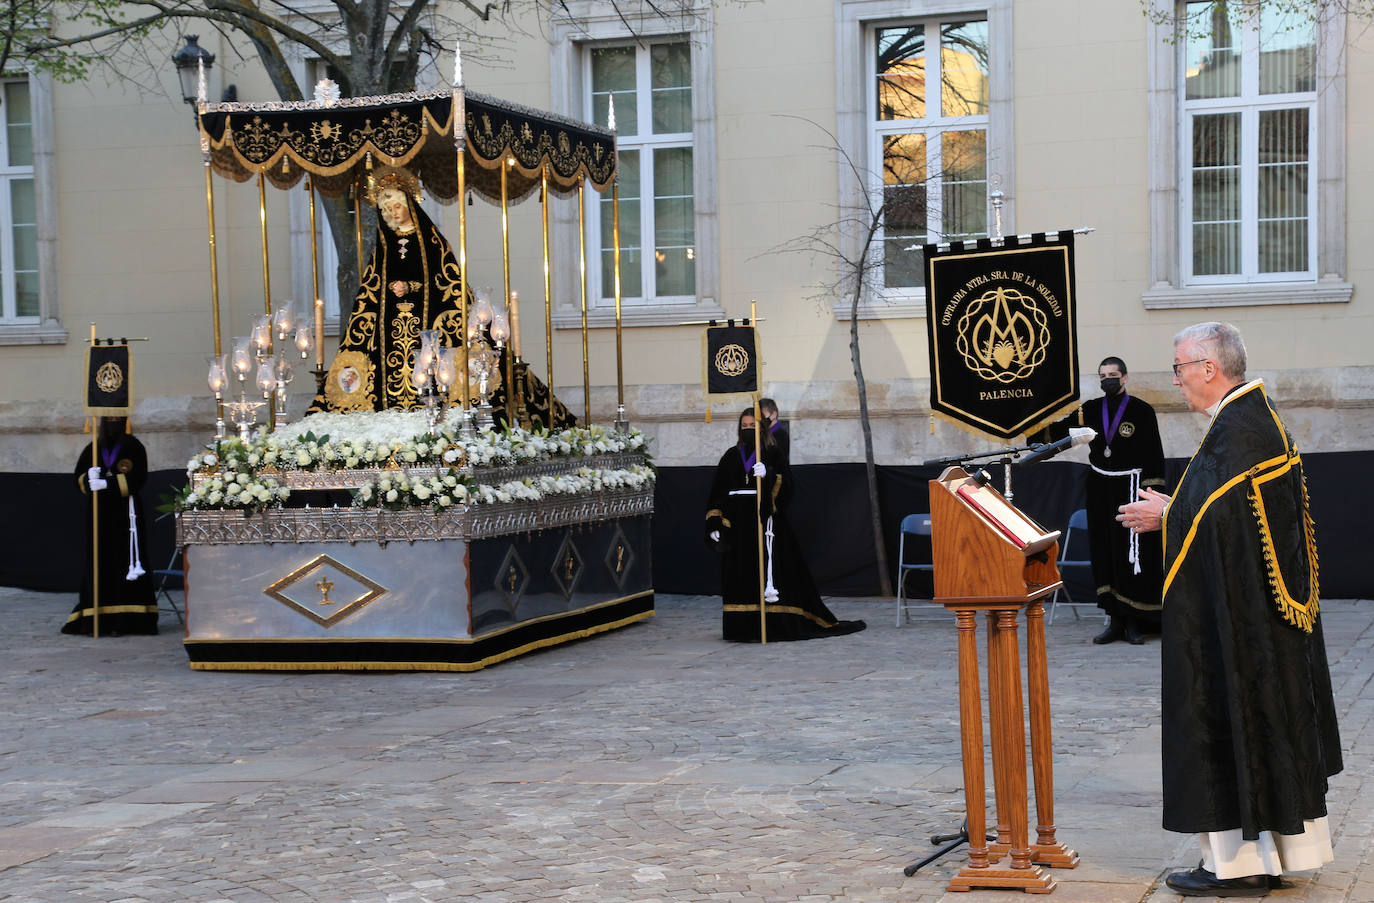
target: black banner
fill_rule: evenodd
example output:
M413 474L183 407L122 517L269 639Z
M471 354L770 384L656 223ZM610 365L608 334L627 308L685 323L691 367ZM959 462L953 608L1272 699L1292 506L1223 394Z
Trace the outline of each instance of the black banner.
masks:
M96 416L129 416L133 406L133 364L129 346L125 344L115 345L92 345L87 347L85 403L86 414Z
M1078 403L1079 387L1076 333L1076 309L1072 232L1010 237L996 247L987 239L944 246L926 245L927 326L930 353L932 410L973 431L1006 440L1039 429Z
M707 396L758 392L760 383L757 336L754 325L728 325L707 326L704 338L704 385Z

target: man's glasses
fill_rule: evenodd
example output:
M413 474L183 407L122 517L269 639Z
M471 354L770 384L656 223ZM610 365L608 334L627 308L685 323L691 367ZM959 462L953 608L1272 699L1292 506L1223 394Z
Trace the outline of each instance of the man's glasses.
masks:
M1210 359L1198 359L1176 363L1172 364L1173 373L1175 377L1180 376L1180 368L1188 364L1204 362Z

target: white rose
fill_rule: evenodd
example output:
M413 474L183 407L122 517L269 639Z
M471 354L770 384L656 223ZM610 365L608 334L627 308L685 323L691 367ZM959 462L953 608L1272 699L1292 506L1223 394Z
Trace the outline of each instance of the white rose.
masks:
M386 493L385 499L389 502L393 502L397 500L398 494L396 490L392 489Z
M216 455L212 453L208 453L203 456L202 460L205 466L212 467L218 463L218 459Z
M239 494L237 498L238 503L246 505L249 504L253 501L253 493L248 489L243 489Z
M418 456L414 450L406 450L401 457L408 463L413 463L418 460Z
M310 455L305 449L297 452L295 460L298 466L308 466L312 460Z
M449 496L445 495L441 495L438 499L438 504L442 507L446 507L451 506L452 502Z
M426 486L420 485L414 489L414 495L421 501L427 500L431 496L431 491Z

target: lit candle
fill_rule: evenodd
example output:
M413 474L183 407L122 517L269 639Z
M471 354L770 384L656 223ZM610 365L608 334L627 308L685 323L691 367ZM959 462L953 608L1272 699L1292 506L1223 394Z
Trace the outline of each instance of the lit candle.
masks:
M316 349L316 363L317 369L323 369L324 355L324 300L316 297L314 308L315 343Z
M521 359L521 344L520 323L517 291L513 290L510 293L510 300L509 304L511 324L511 338L512 350L516 359Z

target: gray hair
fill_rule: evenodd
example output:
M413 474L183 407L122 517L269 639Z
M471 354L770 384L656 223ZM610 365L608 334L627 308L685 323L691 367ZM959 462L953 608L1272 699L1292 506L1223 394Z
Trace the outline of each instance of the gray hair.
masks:
M1175 347L1185 344L1199 345L1218 366L1223 376L1231 379L1244 381L1246 372L1247 358L1244 342L1238 330L1231 324L1212 321L1193 325L1178 332L1173 339Z

